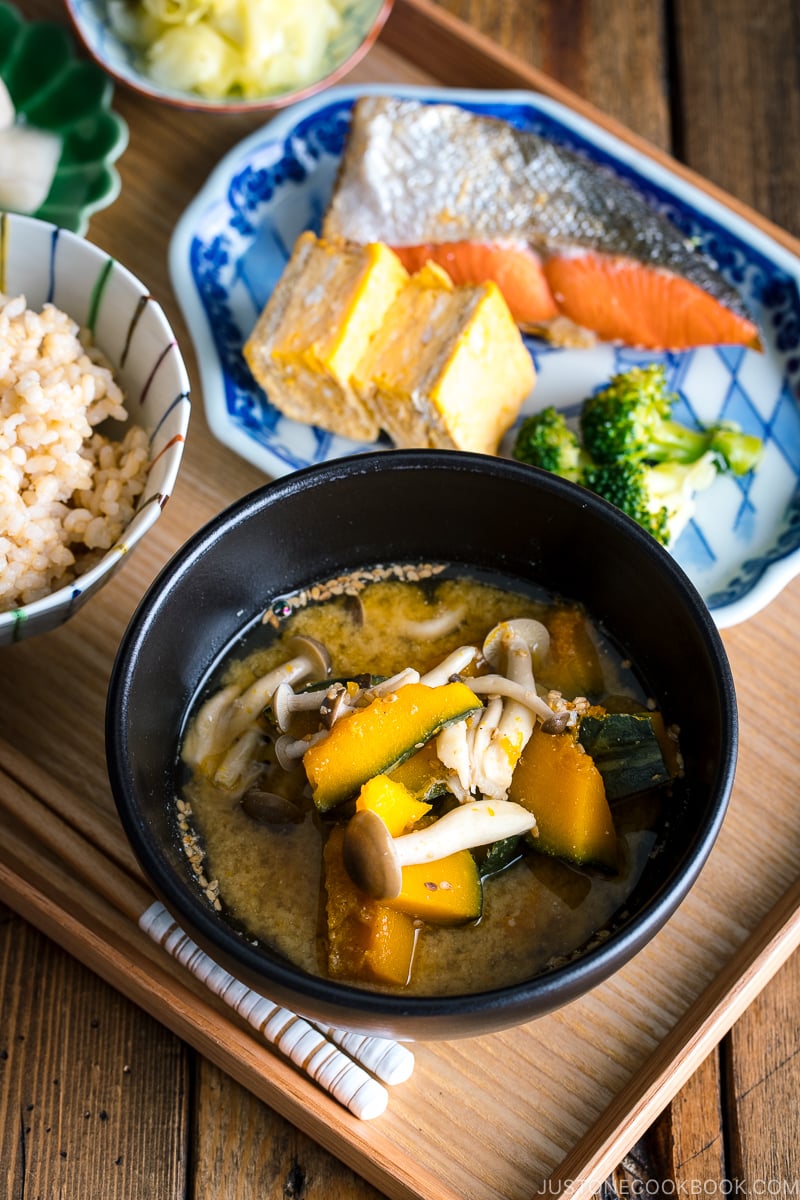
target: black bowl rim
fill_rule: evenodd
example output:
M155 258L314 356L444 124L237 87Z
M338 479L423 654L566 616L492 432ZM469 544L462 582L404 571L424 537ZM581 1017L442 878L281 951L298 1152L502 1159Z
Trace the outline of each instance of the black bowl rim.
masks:
M511 1024L516 1012L538 1015L566 1003L607 978L643 948L681 904L702 870L722 826L733 784L738 750L738 715L732 674L719 632L703 599L678 563L658 542L613 506L578 485L514 460L449 450L388 450L359 454L308 467L265 484L237 500L197 530L166 563L137 606L120 643L109 682L106 712L107 759L112 790L123 828L152 886L169 911L227 964L235 963L244 980L262 980L266 988L308 996L310 1006L341 1015L343 1025L363 1014L366 1021L421 1023L427 1030L429 1021L464 1018L476 1027L496 1028L501 1014L509 1014L502 1024ZM433 466L459 472L493 472L523 481L536 477L537 486L595 510L604 522L620 527L639 553L655 559L682 596L708 647L718 685L721 726L729 735L710 790L717 800L712 811L695 832L680 863L673 868L652 898L606 941L581 953L577 958L520 983L462 995L428 996L375 992L310 974L276 957L268 957L186 889L150 837L141 818L133 785L118 767L126 759L124 730L128 688L127 675L172 586L232 527L307 487L322 487L345 476L393 470L425 471Z

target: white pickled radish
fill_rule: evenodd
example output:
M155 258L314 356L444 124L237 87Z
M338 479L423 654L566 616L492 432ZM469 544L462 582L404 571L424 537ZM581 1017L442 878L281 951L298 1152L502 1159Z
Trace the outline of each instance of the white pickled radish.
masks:
M22 125L15 125L9 128L0 129L0 207L14 210L23 213L33 213L44 203L50 190L60 157L62 145L60 137L48 131Z
M14 103L6 86L1 77L0 80L0 131L14 126L16 116Z

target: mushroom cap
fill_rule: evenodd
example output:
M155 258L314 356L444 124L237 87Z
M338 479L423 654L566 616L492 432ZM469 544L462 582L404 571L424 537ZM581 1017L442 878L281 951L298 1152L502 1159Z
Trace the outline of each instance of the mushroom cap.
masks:
M488 632L483 644L482 651L486 660L497 669L502 670L505 658L504 652L511 639L519 639L527 645L535 666L539 665L549 650L550 638L548 630L540 621L530 618L517 618L507 621L501 621Z
M258 787L251 787L242 797L240 802L242 808L249 817L262 824L278 825L297 822L301 820L303 815L297 805L287 798L277 794Z
M287 641L287 647L293 655L305 656L309 661L313 674L326 678L330 673L332 664L328 650L322 643L306 635L298 634Z
M368 809L356 812L347 825L342 847L344 866L353 883L369 897L379 900L392 899L399 895L402 885L402 870L389 829L378 815Z
M278 686L272 696L271 705L274 717L279 729L284 732L288 729L292 711L290 700L295 695L289 682L281 682Z

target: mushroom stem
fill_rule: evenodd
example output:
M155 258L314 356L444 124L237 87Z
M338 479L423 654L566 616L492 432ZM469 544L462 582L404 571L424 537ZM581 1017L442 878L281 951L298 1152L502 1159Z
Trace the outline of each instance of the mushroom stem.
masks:
M412 668L405 668L395 675L381 681L363 691L370 696L382 696L398 690L408 684L421 682L419 672Z
M345 868L356 886L374 899L392 899L399 895L402 885L402 867L433 862L460 851L485 845L531 830L536 824L534 816L528 810L513 802L482 800L460 805L429 826L393 839L385 823L371 810L362 810L356 813L348 824L343 844L343 856Z
M420 677L420 682L432 687L445 685L452 675L460 673L473 661L477 654L476 646L465 645L458 648L450 653L442 662Z
M324 647L313 639L299 635L289 642L290 649L298 651L295 656L258 679L233 702L228 722L227 732L229 739L235 738L247 728L270 703L275 692L281 683L291 684L313 675L324 677L330 672L330 659Z
M328 693L321 691L316 691L295 693L290 683L283 681L276 688L271 699L271 705L278 728L284 733L288 730L292 714L299 711L311 711L320 709Z
M549 633L539 621L521 618L501 622L491 630L484 641L483 652L488 662L505 677L501 701L497 692L493 692L490 707L500 702L503 709L497 718L488 743L481 747L477 733L473 769L478 788L484 795L497 800L506 798L516 764L532 733L537 714L543 720L551 715L548 707L538 700L533 672L534 655L545 653L549 645ZM511 689L520 689L516 696L511 694Z
M400 635L421 640L431 640L444 636L457 628L464 616L466 610L462 607L455 609L446 609L435 616L424 620L417 621L408 619L398 622L397 631Z
M553 716L553 711L533 688L527 687L503 675L492 674L465 679L465 684L477 695L497 696L510 699L528 708L544 721Z
M275 754L279 765L282 769L288 771L292 770L310 747L329 735L327 730L321 730L307 738L295 739L289 734L283 734L274 743Z
M240 690L236 685L229 685L214 694L200 707L182 746L182 758L189 765L195 767L200 766L207 757L221 753L226 744L223 738L228 713Z

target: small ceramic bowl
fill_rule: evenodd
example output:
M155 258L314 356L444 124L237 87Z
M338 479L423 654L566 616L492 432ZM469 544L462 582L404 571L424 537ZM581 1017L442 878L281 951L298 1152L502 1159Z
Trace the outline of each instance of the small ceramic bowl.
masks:
M654 936L692 886L717 836L732 786L737 744L737 717L732 681L721 639L699 595L671 556L629 519L596 497L552 475L506 460L440 451L390 451L343 459L269 483L216 518L181 549L149 590L122 640L108 692L106 742L111 783L125 831L155 891L183 928L219 963L254 989L298 1012L346 1028L401 1038L450 1039L512 1026L560 1006L609 977ZM307 973L245 935L203 894L182 851L175 811L179 739L190 707L209 671L276 599L348 571L390 563L450 563L467 573L541 586L571 598L584 599L592 616L637 666L649 689L680 729L686 777L676 783L668 818L635 889L599 937L592 939L572 958L520 983L464 995L430 996L377 993Z
M64 144L47 200L32 215L82 235L86 231L92 214L110 205L120 193L120 177L114 165L128 144L128 126L110 107L114 85L96 64L79 59L69 30L52 22L26 22L15 6L0 0L0 76L5 84L18 115L30 125L61 135Z
M287 90L264 89L263 94L245 96L233 90L224 97L212 97L157 81L148 71L142 51L121 38L111 18L106 0L66 0L66 6L76 31L88 52L105 71L119 82L144 96L176 107L220 113L269 111L281 108L306 98L339 81L361 60L376 40L392 8L393 0L359 0L340 6L341 27L329 40L316 75L303 85Z
M144 427L149 437L150 464L133 519L116 542L90 568L69 583L32 602L0 613L0 646L53 629L71 617L112 576L159 517L174 486L179 469L190 414L189 377L173 333L161 309L143 283L101 249L74 234L38 219L0 212L0 292L9 297L24 296L29 309L39 312L48 301L90 332L93 341L106 357L125 396L129 420ZM123 430L108 430L109 436L118 437Z

